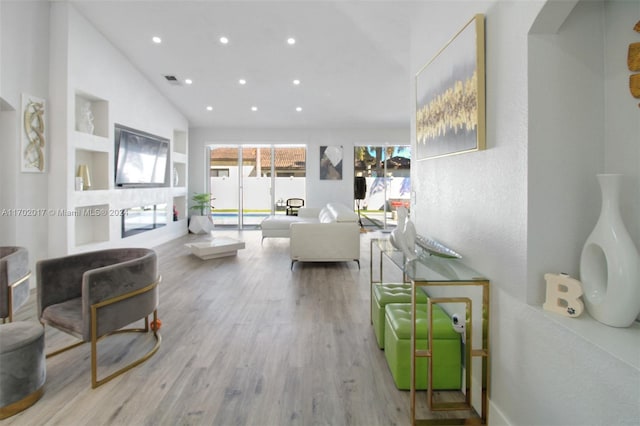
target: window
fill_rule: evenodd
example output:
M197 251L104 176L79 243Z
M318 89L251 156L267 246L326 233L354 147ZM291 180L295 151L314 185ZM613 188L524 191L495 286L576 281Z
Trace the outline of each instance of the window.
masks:
M229 177L229 169L217 169L211 168L210 171L210 177Z

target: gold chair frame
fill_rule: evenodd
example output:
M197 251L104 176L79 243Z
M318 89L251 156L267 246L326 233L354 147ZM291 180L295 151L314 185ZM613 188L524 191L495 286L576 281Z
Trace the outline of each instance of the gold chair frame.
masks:
M122 328L97 337L97 315L99 309L139 295L153 290L160 284L161 276L156 281L147 286L91 305L91 362L92 388L95 388L119 376L144 362L153 356L159 349L162 339L158 331L160 327L158 325L154 330L149 327L149 314L143 318L145 323L143 328ZM127 333L148 333L151 329L156 340L155 346L142 356L104 378L98 380L98 363L97 342L105 338L116 334ZM57 350L46 355L47 358L57 355L79 346L87 342L83 340ZM157 309L153 310L153 323L156 324L158 319Z
M31 271L28 271L25 275L13 283L8 286L8 314L9 314L7 318L2 318L2 323L4 324L8 318L8 322L13 322L13 309L14 289L25 281L29 279L31 275Z

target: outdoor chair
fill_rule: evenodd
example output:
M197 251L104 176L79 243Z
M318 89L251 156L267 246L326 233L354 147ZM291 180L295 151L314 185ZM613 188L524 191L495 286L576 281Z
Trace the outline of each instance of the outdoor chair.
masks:
M299 208L303 207L304 205L304 199L298 198L290 198L286 200L286 215L297 216Z

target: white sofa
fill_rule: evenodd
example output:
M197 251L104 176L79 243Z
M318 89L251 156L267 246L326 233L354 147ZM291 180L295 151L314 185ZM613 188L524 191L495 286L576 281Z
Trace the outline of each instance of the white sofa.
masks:
M262 223L262 238L275 237L290 237L290 244L291 268L298 261L312 261L316 262L335 261L355 261L359 268L360 250L360 234L358 216L351 208L339 203L329 203L321 208L304 207L300 209L297 216L287 216L281 215L268 217Z

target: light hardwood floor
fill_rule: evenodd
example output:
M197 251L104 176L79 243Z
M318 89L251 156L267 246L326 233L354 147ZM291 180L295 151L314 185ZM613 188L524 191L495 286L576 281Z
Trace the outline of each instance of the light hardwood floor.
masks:
M369 303L369 238L381 236L376 233L361 234L361 269L354 263L297 263L291 271L287 239L267 239L261 246L259 231L217 231L213 234L243 239L247 246L237 256L203 261L189 254L183 243L205 240L204 236L188 235L157 247L161 273L159 317L162 321L162 346L154 357L122 376L96 389L90 387L90 348L87 344L47 360L47 381L42 399L29 409L0 423L4 425L356 425L409 425L409 392L396 390L382 351L378 349L370 322ZM100 366L115 364L133 353L140 342L131 343L106 340L100 343ZM46 344L49 350L59 347L66 336L47 326ZM19 311L18 320L37 320L33 294L31 302ZM419 393L419 417L432 418L447 415L427 412L424 393Z

